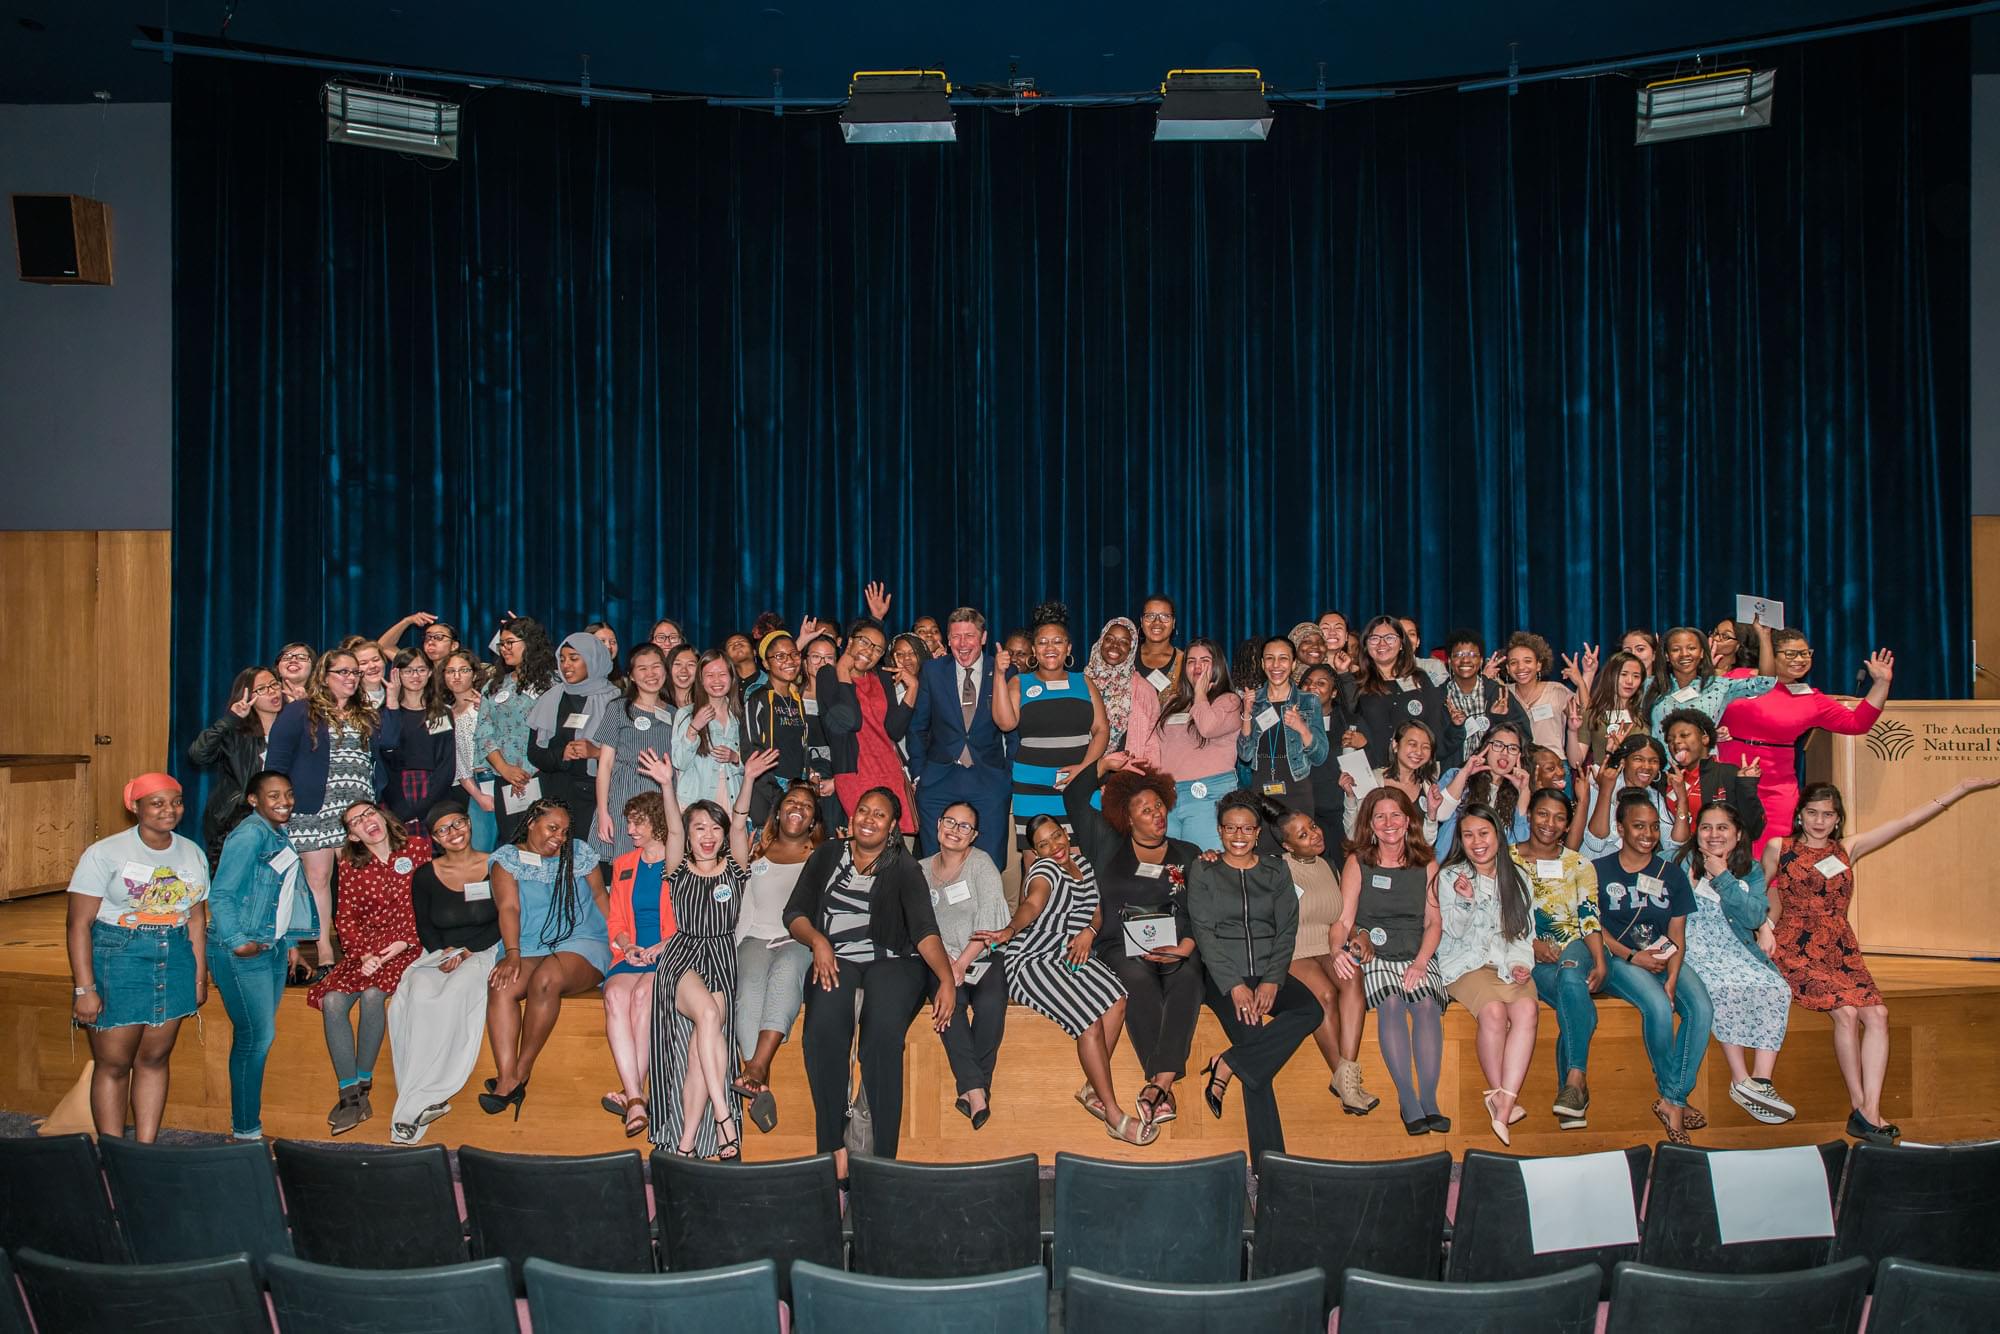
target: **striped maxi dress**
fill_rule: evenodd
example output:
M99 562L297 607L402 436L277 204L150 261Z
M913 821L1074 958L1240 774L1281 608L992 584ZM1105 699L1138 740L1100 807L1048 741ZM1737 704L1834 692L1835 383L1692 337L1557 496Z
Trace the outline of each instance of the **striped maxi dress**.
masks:
M713 876L697 876L686 859L673 872L668 886L676 927L661 955L655 980L648 1098L649 1138L664 1149L677 1150L682 1138L685 1083L688 1079L694 1023L678 1011L673 997L683 974L697 971L707 989L723 996L723 1041L732 1074L737 1049L734 1028L736 979L734 932L749 874L725 854L723 869ZM710 1102L702 1101L693 1151L700 1157L714 1157L720 1145ZM741 1144L741 1106L733 1094L724 1093Z
M1005 963L1009 997L1059 1024L1074 1039L1127 994L1116 974L1093 954L1074 970L1065 958L1073 938L1089 925L1100 900L1093 867L1081 852L1070 853L1082 875L1075 875L1060 861L1046 858L1035 861L1025 873L1023 883L1045 876L1053 887L1039 915L1006 948Z
M1044 813L1064 822L1065 829L1069 828L1060 791L1055 786L1056 775L1062 768L1074 768L1088 750L1094 715L1087 678L1082 672L1071 672L1052 682L1032 673L1020 676L1020 715L1017 729L1018 751L1012 766L1012 808L1017 846L1025 851L1030 846L1027 831L1030 823Z

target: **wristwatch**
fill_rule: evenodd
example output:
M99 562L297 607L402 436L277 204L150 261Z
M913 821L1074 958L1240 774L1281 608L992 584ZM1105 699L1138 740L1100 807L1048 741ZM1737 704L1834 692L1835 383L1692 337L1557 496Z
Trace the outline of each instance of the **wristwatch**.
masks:
M95 992L96 988L93 985L89 986L73 986L73 996L78 997Z

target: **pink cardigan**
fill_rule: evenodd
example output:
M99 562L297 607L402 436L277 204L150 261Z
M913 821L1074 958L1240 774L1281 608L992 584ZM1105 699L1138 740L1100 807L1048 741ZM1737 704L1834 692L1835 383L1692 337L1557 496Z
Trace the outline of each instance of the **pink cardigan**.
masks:
M1160 708L1160 695L1144 678L1135 676L1126 739L1127 751L1180 783L1229 773L1233 788L1236 759L1235 739L1241 727L1241 699L1234 692L1226 691L1211 702L1196 701L1190 710L1191 720L1155 730Z

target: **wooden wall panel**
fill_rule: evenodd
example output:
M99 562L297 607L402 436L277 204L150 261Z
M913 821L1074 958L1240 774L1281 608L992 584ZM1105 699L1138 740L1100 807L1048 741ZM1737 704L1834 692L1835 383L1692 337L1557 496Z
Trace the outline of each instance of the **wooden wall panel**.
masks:
M0 753L44 755L79 754L90 757L95 838L123 827L120 789L129 775L166 764L170 686L170 534L164 531L0 531L0 679L33 682L33 692L0 712Z
M1971 521L1971 562L1972 630L1976 660L1985 670L1975 674L1974 697L1981 699L2000 699L2000 516L1974 516Z

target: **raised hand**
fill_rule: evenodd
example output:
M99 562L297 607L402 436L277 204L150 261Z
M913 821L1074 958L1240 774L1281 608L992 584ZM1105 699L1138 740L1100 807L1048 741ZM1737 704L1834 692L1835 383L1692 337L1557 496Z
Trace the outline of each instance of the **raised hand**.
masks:
M1761 777L1761 757L1753 756L1738 769L1741 777L1754 779Z
M744 782L752 783L779 763L781 758L778 749L772 748L754 752L747 757L744 763Z
M248 716L252 707L252 693L247 687L242 695L237 699L231 701L228 707L230 712L240 719Z
M821 623L815 618L811 616L806 616L801 619L795 642L801 648L819 635L822 630Z
M1876 650L1864 663L1867 673L1876 684L1887 684L1893 679L1894 654L1885 648Z
M640 773L651 779L663 789L671 789L674 781L674 771L670 763L657 752L649 747L641 750L635 758L635 766Z
M870 616L886 625L892 598L881 581L872 581L864 587L864 596Z
M1003 678L1012 667L1012 657L1009 651L1003 647L995 649L994 660L994 665L996 680Z

